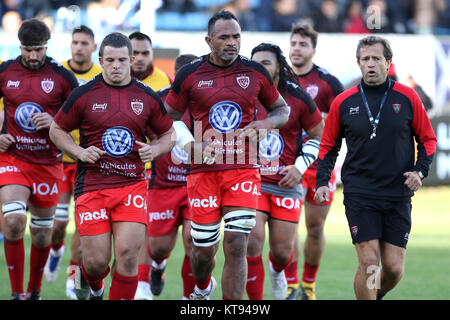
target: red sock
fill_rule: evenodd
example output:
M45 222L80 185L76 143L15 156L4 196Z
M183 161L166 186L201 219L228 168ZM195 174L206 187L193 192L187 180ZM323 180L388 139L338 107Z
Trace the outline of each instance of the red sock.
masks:
M273 269L277 272L280 272L284 270L291 262L293 258L293 251L291 251L291 254L289 260L285 263L284 264L277 261L275 259L273 256L271 251L269 251L269 260L271 261Z
M39 248L32 243L31 249L30 260L30 276L28 285L27 292L40 291L43 274L44 268L50 252L51 244L44 248Z
M9 274L12 292L20 294L24 293L23 283L24 281L24 261L25 257L24 246L24 242L23 238L16 240L9 240L5 238L4 243L5 256Z
M116 271L114 271L111 287L109 293L109 300L133 300L134 298L138 283L138 276L125 276L121 275Z
M62 241L58 244L52 244L52 247L50 247L54 250L52 251L56 251L60 249L64 244L64 240Z
M299 283L298 278L298 261L293 261L295 262L291 262L284 270L285 270L285 275L288 285L291 284L297 284Z
M83 274L84 277L93 291L97 291L101 289L103 286L103 279L108 275L110 271L109 265L105 272L99 275L95 276L93 276L87 273L85 269L83 264L81 264L81 267Z
M138 281L147 282L149 282L150 273L151 265L145 264L139 264L138 267Z
M195 279L195 283L199 289L203 290L208 288L209 285L211 280L211 276L210 274L207 278L201 279Z
M265 273L263 261L261 256L255 257L251 257L247 256L248 270L248 276L247 280L246 287L247 294L250 300L263 300L264 282L265 277Z
M187 255L185 255L181 271L181 273L183 284L183 296L187 298L189 298L190 292L191 294L194 290L195 284L195 280L193 276L191 267L190 262L190 257Z
M313 265L306 263L305 261L304 266L302 281L308 283L313 283L316 281L316 277L319 267L319 265Z

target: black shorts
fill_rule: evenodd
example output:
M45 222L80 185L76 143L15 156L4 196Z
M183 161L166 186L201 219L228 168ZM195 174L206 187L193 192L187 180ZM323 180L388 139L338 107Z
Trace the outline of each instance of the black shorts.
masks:
M344 203L346 215L353 244L374 239L379 239L383 241L399 247L406 248L411 228L411 211L412 207L410 198L398 200L372 199L354 195L344 195Z

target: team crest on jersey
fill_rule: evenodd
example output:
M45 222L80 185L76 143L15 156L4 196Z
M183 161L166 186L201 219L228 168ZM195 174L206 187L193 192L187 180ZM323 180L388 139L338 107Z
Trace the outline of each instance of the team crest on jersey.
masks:
M37 132L36 127L31 117L35 114L44 112L44 109L39 105L35 103L31 102L24 102L17 107L15 114L15 121L23 131L28 132Z
M283 152L284 146L284 141L282 137L278 132L271 130L266 138L259 143L259 155L263 158L269 161L275 160L279 158Z
M131 107L133 111L136 115L140 115L142 113L143 109L143 103L139 101L132 101L131 103Z
M392 107L393 105L393 109L396 114L398 114L400 112L401 108L401 104L393 104Z
M132 151L134 143L134 136L129 129L125 127L117 126L108 129L103 135L102 140L102 144L104 149L107 153L109 155L116 158L123 157L127 155Z
M315 99L318 93L319 89L317 85L309 85L306 89L306 90L313 100L314 99Z
M250 82L250 78L247 76L240 76L236 78L237 83L238 83L241 88L245 89L249 86Z
M224 133L228 133L234 131L240 124L242 120L242 110L240 106L236 103L231 101L222 101L217 103L210 109L209 116L209 120L213 128L220 132Z
M49 93L53 90L54 86L54 81L50 79L45 79L41 81L41 87L45 93Z

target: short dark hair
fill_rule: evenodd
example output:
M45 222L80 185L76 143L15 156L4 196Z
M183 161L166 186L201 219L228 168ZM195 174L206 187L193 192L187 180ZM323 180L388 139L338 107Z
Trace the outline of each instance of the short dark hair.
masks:
M32 46L41 45L48 41L51 36L50 31L48 27L44 22L40 20L35 18L24 20L18 32L18 37L22 45L27 46Z
M80 25L80 26L75 28L72 32L72 36L77 33L83 33L89 36L94 40L95 39L94 32L88 27L84 25Z
M119 32L115 32L108 34L103 40L100 46L99 53L99 57L103 56L104 49L106 46L110 46L116 48L128 47L129 56L133 55L132 54L132 47L131 42L128 37L123 34Z
M136 31L132 33L127 37L131 40L133 39L140 40L148 40L151 46L152 46L152 42L150 37L142 32Z
M183 55L179 55L175 60L175 66L174 64L175 73L183 66L189 63L198 58L198 56L190 54L181 54Z
M298 34L302 36L307 37L311 39L312 47L315 48L317 47L318 34L309 23L305 23L299 22L300 23L293 24L291 30L291 39L294 34Z
M359 41L356 52L356 57L359 62L360 56L360 50L362 47L374 45L378 43L382 44L384 48L383 53L384 56L386 60L392 60L393 54L393 53L392 49L388 40L379 36L370 35L365 37Z
M208 24L208 35L211 35L212 33L216 22L221 19L227 20L231 20L232 19L239 23L238 19L236 17L232 12L225 10L221 10L217 12L209 19Z

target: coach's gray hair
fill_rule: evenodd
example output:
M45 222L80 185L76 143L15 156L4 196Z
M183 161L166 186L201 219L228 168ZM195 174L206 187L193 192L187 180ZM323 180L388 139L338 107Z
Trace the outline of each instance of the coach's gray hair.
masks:
M383 54L386 60L392 60L393 54L393 52L389 42L387 39L377 36L370 35L365 37L359 41L356 52L356 57L359 62L360 56L360 50L362 47L375 45L375 44L379 43L383 45L384 49Z

